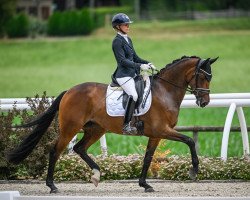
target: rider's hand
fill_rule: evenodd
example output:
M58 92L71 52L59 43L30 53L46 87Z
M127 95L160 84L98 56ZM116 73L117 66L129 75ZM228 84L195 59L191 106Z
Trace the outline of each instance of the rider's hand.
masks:
M141 70L149 70L151 67L147 64L141 64L140 66Z
M156 68L152 63L148 63L148 65L149 65L151 69L155 70Z

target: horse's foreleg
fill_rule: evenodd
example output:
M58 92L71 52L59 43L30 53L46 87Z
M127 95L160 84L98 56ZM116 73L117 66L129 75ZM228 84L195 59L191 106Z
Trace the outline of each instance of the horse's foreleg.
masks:
M104 130L100 127L96 128L98 127L95 125L93 125L93 129L89 128L86 130L84 130L84 135L83 137L73 148L76 153L80 155L80 156L89 166L92 170L93 174L91 178L91 182L93 182L96 187L97 187L100 180L100 167L89 157L87 153L87 149L99 139L104 134Z
M176 131L176 130L169 128L165 134L166 138L167 139L175 141L179 141L184 143L188 145L190 149L192 161L192 164L193 168L191 168L189 174L191 179L195 180L197 176L199 167L199 162L195 147L195 143L193 139Z
M139 182L139 186L145 188L145 192L153 192L154 190L150 185L146 183L146 179L147 173L151 163L155 150L157 147L161 139L149 138L149 139L146 152L144 159L143 168L140 177Z

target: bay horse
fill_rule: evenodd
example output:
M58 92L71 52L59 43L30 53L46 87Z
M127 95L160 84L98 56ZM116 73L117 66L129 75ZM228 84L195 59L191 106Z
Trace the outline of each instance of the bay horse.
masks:
M93 174L90 180L97 186L100 179L100 168L87 154L88 148L98 140L108 131L118 134L122 134L123 121L123 117L112 117L108 115L106 111L105 96L108 85L106 84L91 82L81 84L77 85L67 91L62 92L45 112L32 121L20 126L25 127L36 126L30 134L13 150L7 156L8 161L15 164L19 163L27 157L35 147L52 122L57 112L59 112L59 136L53 148L51 149L49 157L49 163L46 181L46 185L50 188L52 194L58 192L58 190L54 183L53 177L55 165L60 155L67 145L78 132L82 129L84 132L84 137L72 148L89 166L92 170ZM155 151L161 139L166 139L185 143L190 148L192 163L189 173L190 179L196 179L199 163L193 139L176 131L174 128L177 122L180 106L187 90L196 96L196 102L198 106L205 107L210 101L209 92L210 94L209 85L212 77L211 66L217 59L204 59L194 56L189 57L185 56L172 62L153 75L152 81L152 103L148 112L140 117L144 124L144 136L149 138L144 160L141 174L139 178L139 186L144 188L146 192L154 192L153 187L146 183L146 179L147 173Z

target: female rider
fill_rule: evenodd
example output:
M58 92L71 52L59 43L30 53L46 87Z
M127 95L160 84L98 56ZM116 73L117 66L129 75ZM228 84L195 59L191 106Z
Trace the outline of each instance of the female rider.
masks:
M128 36L129 30L129 26L132 22L126 14L120 13L115 15L112 19L112 25L117 34L113 40L112 46L113 52L117 62L117 67L115 71L112 76L113 81L119 84L122 88L129 96L127 104L125 110L124 124L123 129L123 134L137 134L137 129L130 124L135 108L135 104L138 98L137 92L135 88L135 83L134 78L140 74L140 70L144 70L155 69L154 65L147 61L140 58L136 53L133 46L132 41Z

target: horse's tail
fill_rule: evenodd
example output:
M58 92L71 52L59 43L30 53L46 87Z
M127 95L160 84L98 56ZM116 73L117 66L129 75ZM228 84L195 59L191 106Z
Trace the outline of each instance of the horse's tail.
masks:
M48 109L40 116L36 119L26 124L18 126L19 127L25 127L23 128L30 127L36 125L37 125L34 129L21 143L20 145L13 150L7 154L7 160L12 163L14 164L18 164L28 156L39 142L43 135L47 130L59 109L59 105L61 101L62 98L66 92L66 90L59 95Z

